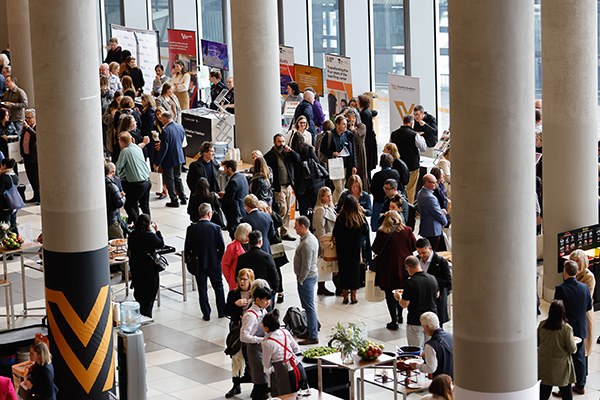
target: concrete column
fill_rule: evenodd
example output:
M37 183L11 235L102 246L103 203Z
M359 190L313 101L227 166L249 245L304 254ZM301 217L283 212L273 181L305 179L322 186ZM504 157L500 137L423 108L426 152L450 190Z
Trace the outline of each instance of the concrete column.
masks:
M29 107L35 107L35 102L31 48L30 26L29 15L29 0L6 0L6 7L8 31L11 54L11 62L12 74L18 78L17 85L25 91L28 97Z
M597 2L593 0L556 0L543 2L541 11L542 29L542 80L543 102L543 149L544 265L544 298L553 299L554 288L563 281L558 265L558 253L557 234L566 231L598 223L597 160L598 121L597 40Z
M231 0L231 17L234 63L236 119L236 144L241 150L242 160L250 160L250 153L255 149L266 151L272 147L272 136L281 131L279 60L277 10L277 2L272 0Z
M112 336L112 310L110 296L105 198L99 89L98 81L97 22L94 2L75 0L30 0L32 57L36 79L35 90L38 95L37 124L39 155L44 249L46 299L56 384L59 388L58 399L108 399L108 390L114 386L114 360ZM66 70L70 84L62 86L61 101L56 101L56 87L57 77L65 76ZM69 115L58 119L56 115L65 115L65 109Z
M454 363L455 397L462 400L534 399L539 397L537 379L536 322L535 198L533 128L534 124L534 29L533 1L528 8L521 0L498 1L454 1L449 3L450 57L450 97L452 113L453 222L454 332Z

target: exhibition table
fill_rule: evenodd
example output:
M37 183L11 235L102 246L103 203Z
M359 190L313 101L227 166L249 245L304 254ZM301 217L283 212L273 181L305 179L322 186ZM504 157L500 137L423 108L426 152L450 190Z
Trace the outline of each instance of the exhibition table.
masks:
M34 242L29 242L23 244L19 249L8 249L0 248L0 252L2 253L4 273L4 280L7 280L8 273L7 258L8 255L14 255L18 254L20 256L21 266L22 291L23 301L23 310L21 314L15 317L27 317L25 316L43 317L47 314L37 315L28 314L29 310L40 309L45 309L45 307L28 307L27 304L26 283L24 254L28 253L38 253L42 246L40 243ZM6 301L8 304L8 294L6 294Z
M377 367L382 364L387 364L392 363L393 379L394 400L397 400L398 391L397 362L396 358L385 354L380 355L375 361L363 361L356 353L354 356L354 362L350 364L344 364L342 360L340 351L335 353L324 356L318 358L318 386L319 392L322 392L322 375L323 361L332 364L326 368L341 368L349 370L350 380L350 399L354 400L355 384L355 372L359 371L360 377L359 379L360 385L358 389L356 398L360 400L365 400L364 389L364 381L365 383L364 373L365 369Z

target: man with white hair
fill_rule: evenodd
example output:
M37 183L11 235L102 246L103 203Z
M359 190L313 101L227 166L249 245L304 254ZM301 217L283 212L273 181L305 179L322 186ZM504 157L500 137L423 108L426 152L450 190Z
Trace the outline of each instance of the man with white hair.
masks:
M100 74L100 76L104 76L108 78L110 78L110 72L109 65L106 63L102 63L99 70Z
M313 145L317 134L314 121L313 109L312 107L315 99L314 94L310 91L305 91L303 95L303 100L296 108L293 120L294 122L297 121L300 116L306 117L308 124L307 130L311 133L312 137L312 143L307 143Z
M441 374L446 374L453 378L453 336L449 333L445 332L440 326L438 316L433 312L426 312L421 315L420 320L422 326L427 336L432 338L426 342L422 353L425 363L419 368L422 372L431 373L434 377Z

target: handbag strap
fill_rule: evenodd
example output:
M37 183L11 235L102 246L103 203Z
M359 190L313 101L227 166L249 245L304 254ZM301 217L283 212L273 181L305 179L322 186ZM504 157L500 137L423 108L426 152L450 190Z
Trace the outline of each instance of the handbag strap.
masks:
M152 259L155 264L159 264L155 256L154 258L143 246L143 245L140 240L137 236L138 235L132 235L135 236L140 246L148 256L149 257Z
M379 254L383 251L386 246L399 225L400 224L396 224L391 231L385 241L380 250L378 254Z

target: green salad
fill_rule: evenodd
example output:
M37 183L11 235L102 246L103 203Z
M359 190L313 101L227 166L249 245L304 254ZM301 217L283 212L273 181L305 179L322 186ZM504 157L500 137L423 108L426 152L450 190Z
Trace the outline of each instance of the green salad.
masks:
M323 346L321 347L314 347L307 350L302 353L304 357L312 358L316 358L318 357L328 355L340 351L331 347Z

